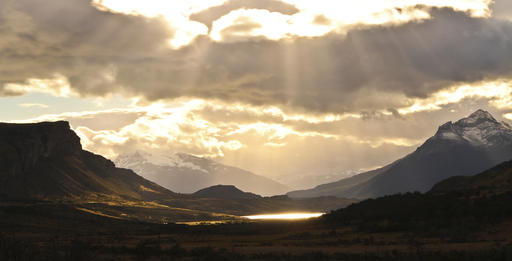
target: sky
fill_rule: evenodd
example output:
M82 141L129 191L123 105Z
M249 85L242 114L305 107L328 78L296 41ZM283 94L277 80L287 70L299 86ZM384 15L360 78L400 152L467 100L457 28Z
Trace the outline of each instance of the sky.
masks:
M413 151L445 122L463 117L480 108L488 110L499 120L512 122L512 2L508 0L362 0L358 1L326 0L75 0L5 0L0 2L0 122L29 122L67 120L80 137L84 148L112 159L123 153L139 150L164 155L182 152L210 158L273 178L291 178L303 175L317 175L368 170L385 165Z

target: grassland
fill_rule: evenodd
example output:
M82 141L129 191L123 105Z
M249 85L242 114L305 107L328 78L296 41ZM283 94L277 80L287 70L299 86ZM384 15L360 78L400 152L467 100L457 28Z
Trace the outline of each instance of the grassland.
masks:
M235 220L222 224L193 226L173 224L162 224L114 218L107 216L80 210L73 206L62 204L39 204L35 203L29 206L5 205L0 206L0 260L512 260L512 219L503 219L492 224L485 224L472 231L466 231L462 237L460 229L447 227L438 231L410 231L399 229L392 229L388 231L372 232L355 225L333 225L323 219L304 221L247 221Z

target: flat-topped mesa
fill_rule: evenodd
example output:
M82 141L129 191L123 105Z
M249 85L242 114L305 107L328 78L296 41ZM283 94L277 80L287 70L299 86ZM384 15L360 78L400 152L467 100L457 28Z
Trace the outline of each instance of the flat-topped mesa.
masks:
M71 130L68 122L64 121L48 122L24 124L0 123L0 168L4 168L10 165L9 172L23 170L28 170L37 164L40 160L52 157L67 156L77 156L81 154L82 150L79 137Z
M58 199L79 198L103 195L134 199L140 199L151 200L172 197L174 193L151 182L139 176L131 170L116 168L110 160L82 149L79 138L70 127L69 123L64 121L57 122L46 122L30 124L18 124L0 123L0 198L25 199Z

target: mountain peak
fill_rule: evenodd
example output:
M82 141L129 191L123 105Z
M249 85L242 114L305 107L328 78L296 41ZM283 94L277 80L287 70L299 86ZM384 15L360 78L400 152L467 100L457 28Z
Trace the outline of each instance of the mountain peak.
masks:
M468 142L474 145L483 146L493 146L503 142L510 143L512 135L512 129L506 124L498 122L489 112L479 109L468 116L459 120L454 123L450 121L440 126L434 138L435 139L450 140L460 142Z
M469 115L469 116L458 121L456 122L460 125L477 125L485 122L489 122L497 124L499 124L499 122L488 112L484 110L480 109Z
M478 110L469 115L469 118L486 118L490 119L495 120L494 118L489 112L482 109L478 109Z

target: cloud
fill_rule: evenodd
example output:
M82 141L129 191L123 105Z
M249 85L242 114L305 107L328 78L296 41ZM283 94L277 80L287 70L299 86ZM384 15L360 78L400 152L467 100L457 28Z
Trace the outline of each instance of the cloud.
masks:
M512 80L498 80L496 81L485 81L477 83L457 86L441 90L424 99L411 99L411 106L404 107L397 110L399 113L404 114L414 113L420 111L425 111L438 110L448 104L455 104L465 99L486 99L497 109L512 109Z
M506 113L508 114L504 114L503 117L509 120L512 120L512 113Z
M415 144L414 139L402 138L386 133L380 136L355 136L339 129L339 126L354 125L346 120L360 120L349 116L340 116L335 119L330 115L314 115L286 112L271 106L251 106L238 103L227 103L217 100L184 100L166 104L161 103L120 109L46 115L24 121L29 122L61 120L68 120L75 131L79 136L85 149L113 158L120 153L138 150L150 151L154 154L171 154L175 152L182 152L214 158L225 163L256 171L263 175L292 175L298 171L321 171L335 166L348 169L371 165L382 164L393 156L400 155L412 149ZM353 158L362 155L363 151L373 155L369 158ZM332 128L322 128L316 129L312 126L333 124ZM378 158L373 151L379 151L387 156ZM336 160L331 156L336 154ZM302 124L310 126L305 128Z
M46 1L42 4L36 4L32 1L25 0L15 1L9 0L0 2L0 20L2 25L0 29L0 85L4 94L9 91L8 85L24 83L29 79L53 79L57 75L65 77L73 88L78 88L80 94L104 95L106 89L111 89L116 84L112 82L115 71L113 64L116 59L148 59L168 49L166 41L173 33L165 21L124 15L115 15L107 12L103 12L93 7L89 1L81 0L52 0Z
M489 88L476 85L474 91L475 95L466 97L454 103L450 100L435 110L423 110L401 114L397 118L392 111L384 110L366 118L358 114L340 114L303 112L266 105L257 106L236 102L230 103L219 100L190 99L186 98L170 101L135 105L130 107L97 111L72 112L57 114L49 114L23 121L28 122L68 120L81 139L85 149L113 158L122 153L137 150L149 151L154 154L171 154L175 152L182 152L214 158L225 163L255 171L264 175L294 175L299 172L317 174L333 168L344 170L360 169L384 165L411 152L427 138L434 134L438 126L449 120L455 120L468 115L476 108L481 108L491 111L499 120L502 115L507 118L511 108L498 108L496 102L507 95L496 90L496 96L479 96L480 88ZM455 95L458 89L454 88Z
M399 146L412 146L418 142L405 138L385 136L363 137L351 134L319 128L315 129L314 125L325 124L344 124L348 116L339 116L334 118L330 115L311 115L296 113L287 113L274 107L264 106L253 106L227 103L217 100L176 100L173 105L158 103L145 106L137 106L123 109L42 115L36 118L23 121L28 122L68 120L83 140L84 147L99 153L110 156L115 155L123 151L142 149L158 151L165 153L173 152L187 152L199 155L215 157L222 157L228 151L235 151L245 148L258 139L264 146L281 147L297 139L320 138L353 143L376 148L388 144Z
M29 108L37 108L44 109L49 107L49 106L45 104L33 103L22 103L18 104L20 107Z
M234 9L214 20L210 34L215 32L215 23L238 12L243 16L251 12L259 15L249 15L239 27L221 26L221 37L238 37L237 33L244 32L259 37L258 41L215 42L205 36L199 37L184 48L177 50L169 48L168 42L177 32L165 18L102 11L85 0L51 0L40 6L28 0L2 2L0 37L0 95L21 95L28 92L48 91L55 95L63 95L59 88L39 88L37 81L54 81L57 77L68 85L70 92L82 96L104 96L115 93L130 97L140 97L148 102L168 100L183 97L221 100L226 102L291 108L316 113L340 115L344 113L356 114L408 107L412 99L423 99L452 86L484 81L512 78L512 25L508 21L482 17L487 1L462 1L449 2L457 10L413 7L428 11L430 19L383 26L357 27L344 34L330 33L321 37L305 38L299 37L291 41L265 39L257 30L266 26L256 17L263 13L280 21L283 17L296 15L306 9L306 2L287 2L298 9L282 13L277 6L266 10L256 9L255 4L247 5L247 9ZM219 1L201 8L186 4L181 9L186 15L205 12L231 2ZM325 19L332 20L328 13L328 0L323 7ZM410 5L400 1L393 4L384 1L385 6ZM434 6L445 4L433 1L424 3ZM277 38L283 33L276 24ZM321 12L311 7L314 14ZM247 25L252 20L253 27Z
M13 83L5 84L0 91L0 96L21 96L30 93L40 93L49 94L58 97L68 97L76 94L71 88L67 78L61 75L57 74L53 78L43 79L29 78L23 83L19 84Z
M211 7L218 6L224 4L227 0L199 0L177 1L161 1L157 0L139 1L133 0L129 1L125 0L92 0L94 6L103 11L138 16L142 16L154 18L159 17L165 19L175 32L168 40L169 45L174 48L179 48L187 45L199 35L207 35L209 29L203 24L189 19L190 15L207 9Z
M240 8L229 13L214 21L209 36L216 41L244 41L261 38L273 40L290 39L301 37L316 37L323 36L329 33L344 33L362 26L385 25L398 25L406 23L422 21L431 18L429 9L433 7L440 8L449 7L462 12L467 12L476 17L486 17L489 13L489 1L470 0L448 1L384 1L380 0L350 1L318 1L284 0L283 2L296 7L298 11L292 14L285 14L265 9L258 9Z
M278 12L285 15L292 15L300 11L294 6L277 0L230 0L221 5L209 8L200 12L191 15L189 19L200 22L211 28L213 22L226 15L233 11L243 9L253 9L266 10L272 12Z
M201 0L183 1L161 1L153 0L141 2L137 1L115 0L93 0L94 5L101 10L132 15L151 17L163 16L176 31L170 42L172 47L177 48L190 44L195 37L202 35L206 35L217 41L233 41L233 35L226 35L227 31L233 32L237 36L246 36L243 40L262 37L274 40L297 37L312 36L321 36L331 32L345 32L355 25L368 25L399 24L431 18L425 7L449 7L462 12L467 12L474 16L486 16L489 12L490 0L468 0L442 1L430 0L384 1L380 0L348 1L340 1L322 0L313 2L300 0L264 1L228 1L224 0L208 1ZM247 28L258 28L257 33ZM240 31L233 28L246 28ZM209 34L207 25L212 29Z
M492 11L494 16L501 19L507 19L512 21L512 2L507 0L495 0L491 6Z

